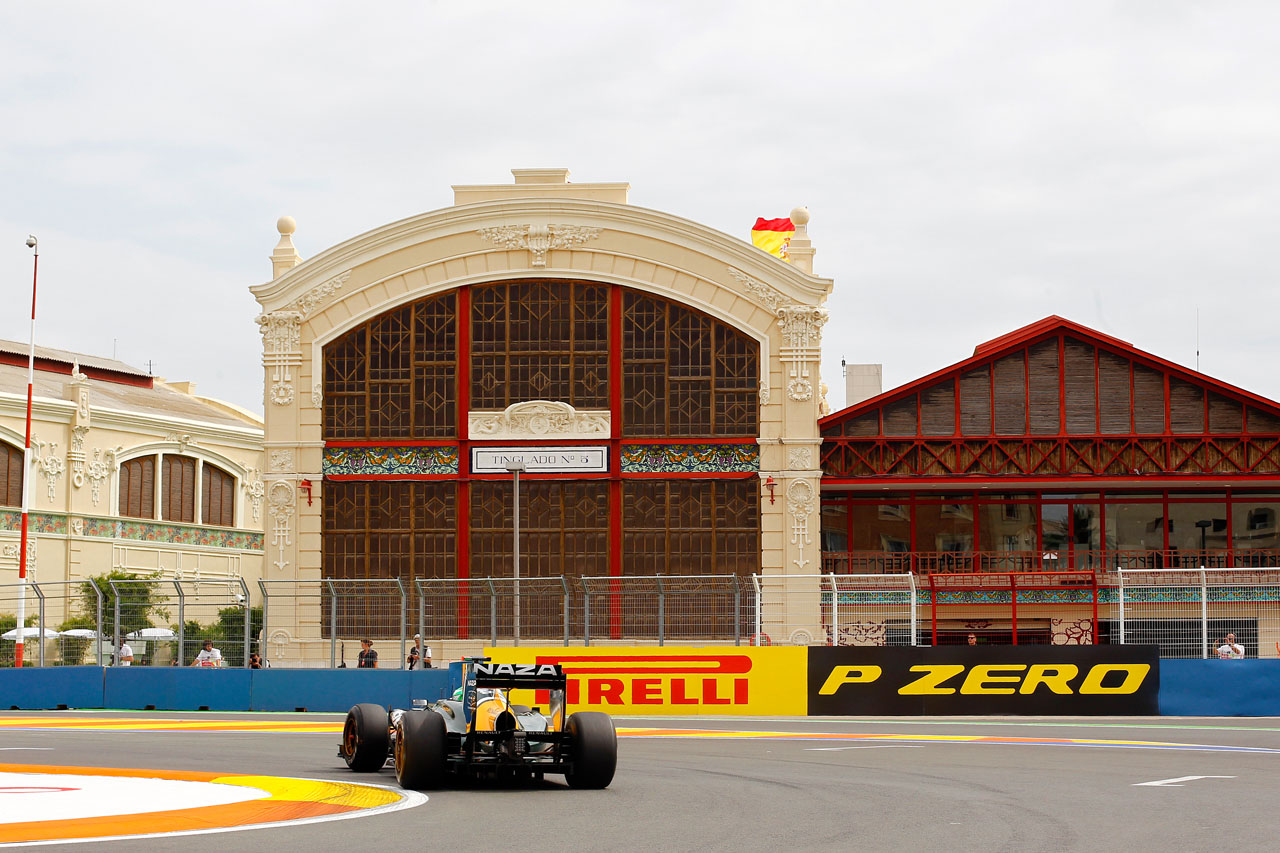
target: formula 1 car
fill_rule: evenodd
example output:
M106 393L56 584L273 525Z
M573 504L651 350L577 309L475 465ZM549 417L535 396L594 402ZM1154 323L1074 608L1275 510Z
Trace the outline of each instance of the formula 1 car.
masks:
M599 712L577 712L565 718L566 678L559 664L497 664L483 658L465 662L463 686L454 698L430 703L415 701L413 710L387 709L371 703L353 706L346 717L339 755L354 772L373 772L392 762L401 787L412 789L435 788L447 783L451 777L530 778L541 780L546 773L563 774L571 788L602 789L610 785L616 769L617 747L616 732L610 716ZM509 702L511 689L548 690L550 698L547 712Z

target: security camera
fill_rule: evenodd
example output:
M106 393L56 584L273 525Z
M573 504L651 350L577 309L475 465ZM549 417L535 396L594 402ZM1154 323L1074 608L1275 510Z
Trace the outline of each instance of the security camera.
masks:
M29 235L26 241L26 246L29 248L35 248L37 244L37 238L33 235Z

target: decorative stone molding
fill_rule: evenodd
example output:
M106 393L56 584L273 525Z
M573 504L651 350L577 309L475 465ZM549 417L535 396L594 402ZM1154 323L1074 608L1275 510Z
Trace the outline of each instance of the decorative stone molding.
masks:
M302 356L300 350L300 327L303 316L302 312L294 310L283 310L263 314L257 318L264 340L263 366L271 370L269 395L273 404L279 406L290 405L294 399L294 393L292 369L301 364Z
M193 446L197 444L189 434L169 433L166 437L166 441L177 443L180 453L186 453L189 446Z
M34 440L35 452L31 462L46 477L48 499L50 503L55 503L57 482L62 473L66 470L65 464L57 452L58 442L47 442Z
M732 277L737 280L744 290L771 313L777 316L781 308L797 304L780 292L753 278L740 270L730 266L726 269Z
M263 500L265 493L265 487L260 473L257 468L248 468L243 481L243 486L247 503L254 522L259 522L261 518L261 512Z
M84 446L85 437L90 428L85 425L77 425L72 427L72 445L67 454L68 466L71 471L71 482L76 489L83 487L85 480L87 456Z
M547 252L554 249L571 249L599 236L602 229L597 227L556 224L545 225L528 224L478 228L479 236L490 243L510 249L527 249L530 253L530 266L535 267L545 267Z
M37 564L36 555L37 540L35 536L28 536L27 547L26 572L28 581L33 582L37 580L35 573ZM19 561L21 542L14 542L10 544L4 544L0 552L6 563L11 561L16 570Z
M770 387L768 381L762 380L759 384L759 402L761 406L766 406L769 404L771 396Z
M349 270L324 282L308 291L302 296L288 305L285 310L298 313L304 318L316 308L325 302L335 293L340 290L351 275L351 271Z
M269 451L269 470L273 472L292 472L294 469L294 451L289 449L273 449Z
M84 536L84 518L73 517L70 522L71 534L75 536Z
M811 544L811 536L809 530L809 521L814 507L814 486L806 479L795 479L788 485L786 497L788 511L792 517L792 525L791 544L803 547Z
M474 438L504 438L521 439L550 437L567 440L596 440L609 439L611 432L610 412L606 410L577 410L569 403L550 401L530 401L511 405L501 412L472 411L468 413L469 434Z
M783 343L779 355L782 362L788 365L787 393L789 398L799 403L814 399L814 390L811 376L820 359L821 330L828 317L826 310L810 306L788 306L778 310L779 324L783 337Z
M788 452L787 462L789 470L807 470L812 468L812 450L809 448L791 448Z
M278 548L278 558L272 563L282 571L289 563L284 557L285 548L292 545L291 526L295 502L294 487L292 483L282 480L278 480L271 484L268 494L269 511L273 521L271 544Z
M312 391L311 400L313 407L320 408L323 406L323 387L321 383L314 383Z
M110 474L119 468L118 456L123 450L122 445L115 448L104 450L100 448L94 448L92 461L88 462L86 472L90 485L91 501L95 507L99 504L101 493L101 485L109 478Z

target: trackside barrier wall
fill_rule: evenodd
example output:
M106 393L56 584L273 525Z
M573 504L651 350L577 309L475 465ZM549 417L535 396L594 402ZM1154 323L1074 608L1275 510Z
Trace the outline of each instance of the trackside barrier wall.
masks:
M135 710L283 711L344 712L360 702L372 702L391 707L410 707L414 698L433 700L449 695L461 682L460 675L447 669L412 671L333 670L265 670L122 667L108 668L83 666L0 671L0 710L16 709L103 708Z
M500 662L565 661L574 709L596 708L620 715L727 715L736 714L803 715L820 713L811 700L824 686L837 688L826 696L839 696L846 686L903 689L893 671L905 662L889 660L915 650L889 647L884 661L864 656L875 650L852 648L859 660L831 659L814 664L842 650L828 647L732 647L555 649L519 647L487 649ZM175 710L234 710L342 712L361 701L408 708L414 698L433 700L450 694L461 682L458 663L449 668L418 671L171 669L75 667L0 669L0 709L101 708ZM1171 660L1156 663L1158 714L1173 716L1280 716L1280 660ZM963 671L938 685L937 689L1008 691L1016 697L1028 676L1027 666L1054 666L1049 660L1030 663L987 654L991 647L976 649L969 658L962 647L948 651ZM949 711L945 693L935 698L931 707L902 713L970 713L957 707ZM1081 674L1069 680L1073 690L1079 689L1090 668L1106 661L1085 662L1056 661L1080 667ZM826 713L858 715L874 713L871 705L856 704ZM1123 674L1112 674L1096 682L1102 688L1117 688ZM1051 713L1072 713L1066 701ZM1019 654L1032 654L1036 647L1019 647ZM1055 672L1042 668L1041 675L1052 680ZM873 681L870 667L882 670Z

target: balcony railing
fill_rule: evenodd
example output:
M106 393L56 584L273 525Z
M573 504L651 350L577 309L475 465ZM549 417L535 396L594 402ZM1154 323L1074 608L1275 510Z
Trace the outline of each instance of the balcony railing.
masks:
M1280 550L1083 550L1061 549L1037 551L925 551L903 552L863 551L826 551L822 556L823 573L848 574L914 574L1043 571L1114 571L1119 569L1280 568Z

